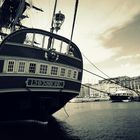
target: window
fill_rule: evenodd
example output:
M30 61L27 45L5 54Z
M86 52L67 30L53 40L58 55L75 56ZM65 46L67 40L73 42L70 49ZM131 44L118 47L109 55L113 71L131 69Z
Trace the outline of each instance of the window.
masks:
M36 69L36 64L34 63L30 63L29 68L29 73L35 73Z
M77 79L78 73L76 70L73 72L73 79Z
M60 76L63 77L65 76L66 70L65 68L61 68L60 72Z
M68 78L71 78L72 70L69 69L67 75Z
M8 72L13 72L14 70L15 61L12 60L8 61L7 73Z
M54 66L52 66L51 69L51 75L57 76L58 74L58 67Z
M25 70L25 62L19 62L18 71L19 72L24 72Z
M48 65L41 64L40 67L40 74L47 74L48 66Z

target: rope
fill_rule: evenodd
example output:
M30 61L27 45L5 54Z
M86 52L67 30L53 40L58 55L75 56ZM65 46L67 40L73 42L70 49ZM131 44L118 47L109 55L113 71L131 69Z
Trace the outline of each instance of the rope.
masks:
M109 95L112 93L107 92L94 88L90 86L88 86L84 84L82 84L82 86L95 90L100 92L105 93Z
M66 110L65 107L65 105L63 108L65 113L67 116L68 118L69 116L69 115Z
M101 70L94 64L82 53L82 55L86 58L88 62L98 70L107 77L110 78L110 77Z
M82 69L85 71L93 75L101 78L115 84L127 89L134 91L137 95L139 95L139 91L138 91L126 86L124 86L117 82L109 79L107 79L92 72L85 69Z

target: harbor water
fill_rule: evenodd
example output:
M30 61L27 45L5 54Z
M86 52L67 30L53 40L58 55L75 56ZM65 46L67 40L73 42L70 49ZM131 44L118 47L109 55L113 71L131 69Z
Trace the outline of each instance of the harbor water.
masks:
M32 122L12 122L8 123L4 122L0 123L0 140L36 140L34 139L43 140L53 140L51 139L60 140L97 140L140 140L140 102L117 103L113 103L110 101L104 101L102 102L98 102L76 103L69 103L63 108L59 111L54 114L47 124L36 123Z

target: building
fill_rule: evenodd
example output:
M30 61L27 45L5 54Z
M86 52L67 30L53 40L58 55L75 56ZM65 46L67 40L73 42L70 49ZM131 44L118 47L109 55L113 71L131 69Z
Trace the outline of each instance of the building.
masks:
M100 97L105 97L109 95L111 93L113 93L121 89L130 90L132 91L134 96L136 96L140 95L140 76L136 77L131 77L131 78L127 76L122 76L120 77L110 78L102 80L99 81L98 84L93 84L89 83L82 85L81 90L79 96L82 97L95 97L93 98Z

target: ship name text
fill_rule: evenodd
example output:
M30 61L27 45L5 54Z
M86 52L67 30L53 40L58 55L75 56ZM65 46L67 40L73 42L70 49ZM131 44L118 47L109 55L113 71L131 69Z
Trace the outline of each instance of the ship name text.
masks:
M26 87L43 87L47 88L45 87L50 88L64 88L65 82L60 80L50 80L42 79L28 78L26 82Z

